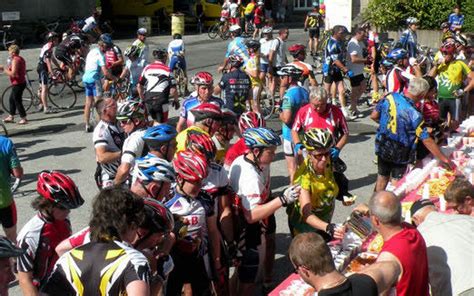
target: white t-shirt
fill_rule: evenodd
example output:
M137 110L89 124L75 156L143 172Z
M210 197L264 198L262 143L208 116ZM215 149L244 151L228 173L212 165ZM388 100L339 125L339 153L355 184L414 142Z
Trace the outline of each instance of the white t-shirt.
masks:
M261 52L260 58L260 63L263 64L269 64L269 54L271 50L276 50L276 47L278 43L279 42L275 40L277 39L272 39L268 40L265 38L261 38L260 41L261 46L260 49L260 54Z
M274 66L278 67L282 67L283 66L287 63L286 54L287 50L285 41L282 41L279 37L275 39L275 46L272 46L274 51L275 49L276 51L276 55L274 61Z
M474 218L467 215L447 214L435 212L430 212L423 222L417 228L423 237L426 243L431 291L433 296L450 295L458 295L464 291L474 288L474 256L473 252L474 240Z
M235 18L239 17L238 16L239 8L238 10L239 6L237 3L232 3L229 5L230 13L230 17Z
M252 163L245 159L245 154L235 159L232 164L229 171L229 179L232 187L241 200L241 204L245 210L250 211L257 206L265 203L269 197L270 191L270 171L268 166L263 171L259 171Z
M97 148L104 145L107 152L120 152L123 144L125 136L123 131L118 124L112 124L101 120L97 125L94 130L93 135L93 140L94 148ZM102 181L113 180L115 177L117 169L120 164L120 160L116 160L116 161L108 163L100 164L102 171Z
M97 25L97 23L94 17L92 16L91 16L84 20L85 24L82 29L82 31L87 33L88 32L94 29Z
M351 58L351 56L355 56L359 58L363 58L363 51L365 47L364 43L362 41L358 41L354 36L349 42L347 48L347 55L348 53L347 61L347 65L348 69L352 71L355 75L363 74L364 66L366 65L359 63L352 63Z
M144 142L143 137L147 129L143 128L135 131L130 134L125 140L122 150L122 154L121 161L123 163L129 163L133 166L135 162L135 159L142 156L145 143Z
M229 179L227 173L222 166L216 163L211 162L209 166L208 172L208 176L204 179L202 189L210 194L213 198L220 196L215 194L220 190L229 186ZM218 203L215 199L214 208L214 212L218 214Z
M132 62L130 59L127 59L125 66L128 69L129 73L129 80L132 85L135 86L137 85L142 72L144 68L140 63L139 59Z

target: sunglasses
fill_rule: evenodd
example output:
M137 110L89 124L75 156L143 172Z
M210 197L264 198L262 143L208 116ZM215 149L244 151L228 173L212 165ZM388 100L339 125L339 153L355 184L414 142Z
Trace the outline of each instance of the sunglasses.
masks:
M69 209L63 206L58 204L59 205L55 205L54 207L60 210L67 210Z
M312 155L310 156L318 160L322 160L324 156L327 160L329 158L330 154L329 150L328 152L322 153L313 153L309 154Z
M123 120L119 120L119 122L121 125L125 125L130 123L132 121L130 119L127 119Z

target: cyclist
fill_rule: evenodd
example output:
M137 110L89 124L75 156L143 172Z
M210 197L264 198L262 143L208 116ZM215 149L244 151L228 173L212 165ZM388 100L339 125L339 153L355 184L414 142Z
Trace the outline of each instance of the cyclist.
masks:
M153 51L154 62L146 66L141 74L137 88L140 97L145 103L149 114L156 123L166 123L168 120L169 102L169 98L173 96L173 105L179 107L178 94L176 88L176 82L171 72L170 68L166 65L167 53L166 49L162 48L158 48Z
M107 44L107 49L105 53L105 57L106 67L113 76L118 78L122 72L124 64L124 61L121 50L118 46L114 44L110 34L105 33L109 38L103 39L112 43ZM110 86L109 84L109 80L105 79L104 81L103 88L104 91L108 91Z
M82 79L85 89L86 100L84 108L84 112L85 128L86 132L90 132L93 130L90 124L90 114L95 100L100 97L97 87L100 87L101 72L108 80L117 81L116 77L112 76L106 67L104 54L108 48L108 44L112 44L112 40L109 34L104 34L100 36L98 43L98 47L91 49L87 55L83 78Z
M9 98L9 116L3 119L3 122L8 123L14 122L14 118L17 108L21 119L18 124L24 124L28 123L26 116L26 112L23 103L22 99L23 93L26 87L26 63L24 58L19 55L21 49L16 45L14 44L9 46L8 50L9 58L5 67L0 65L0 72L4 71L5 74L9 76L10 83L12 88Z
M138 47L140 51L139 58L138 58L140 66L144 67L148 64L149 56L149 48L145 41L146 41L147 35L148 34L146 28L139 28L137 31L137 38L132 44L132 46L134 46Z
M46 282L53 269L55 263L58 257L55 251L56 246L62 241L71 235L70 223L68 217L71 210L80 207L84 202L77 187L71 178L57 171L43 171L38 175L37 190L39 196L32 201L32 206L38 213L26 223L18 235L17 245L26 252L18 258L17 264L19 285L24 295L38 295L38 291Z
M186 64L185 55L185 47L183 39L181 34L177 33L173 35L173 40L169 43L168 48L169 64L169 68L173 71L178 67L182 69L186 80L187 78ZM187 86L187 82L186 87L185 93L188 93Z
M239 19L240 13L240 1L236 0L230 0L229 8L230 14L230 21L231 25L239 25L240 23L240 17Z
M313 56L317 55L318 46L320 34L320 28L322 25L323 19L319 11L319 2L313 1L312 5L312 9L306 16L304 24L304 31L309 31L309 38L308 45L311 55Z
M245 23L245 33L249 34L249 27L252 25L255 13L254 14L256 7L256 1L254 0L252 0L248 2L248 3L245 7L244 11Z
M82 56L87 47L84 36L79 34L71 34L61 41L54 49L53 55L55 60L59 61L59 67L63 70L68 69L67 74L68 80L71 80L77 70L74 61L78 56Z
M100 118L100 120L94 130L92 138L95 150L97 165L95 176L96 183L99 189L106 188L112 186L118 168L120 164L121 153L123 144L125 139L125 135L116 118L117 110L117 104L115 100L109 97L110 98L99 99L96 103L95 107Z
M40 52L39 59L37 67L37 71L39 76L39 81L41 89L41 104L39 107L40 110L43 109L44 113L50 113L50 110L48 108L48 86L50 77L53 77L53 71L51 61L53 49L58 43L59 39L59 35L55 32L49 32L46 37L47 43L42 47Z
M467 48L468 44L468 41L465 35L461 34L457 34L454 38L454 42L456 47L456 59L464 61L466 64L470 62L468 58L470 53L469 52Z
M131 247L128 243L134 240L137 235L137 230L145 215L144 200L127 190L119 188L109 188L101 191L93 201L91 219L89 223L90 229L90 242L74 249L62 255L59 259L53 272L41 292L51 295L77 295L79 291L85 295L121 295L125 294L132 295L149 295L150 266L145 255Z
M246 111L250 93L250 77L240 68L243 64L243 59L237 55L231 55L228 59L228 63L230 66L229 72L223 74L221 79L214 89L213 95L219 95L223 90L225 95L224 97L225 107L230 110L239 115Z
M254 12L254 21L253 21L255 26L253 34L253 38L256 39L260 37L260 31L263 27L265 23L264 8L263 9L264 3L263 1L257 1L257 6Z
M454 35L450 28L450 24L447 22L443 22L440 26L440 27L442 31L442 42L444 42L449 38L453 38L454 36Z
M309 89L306 81L309 81L309 85L313 86L317 86L317 80L316 82L313 66L308 63L305 63L304 61L306 57L306 47L301 44L294 44L288 48L289 53L293 56L293 61L287 65L292 65L300 69L303 73L299 76L300 80L307 90Z
M16 247L7 237L0 236L0 269L1 273L0 278L0 295L5 296L9 295L8 291L10 282L15 281L15 276L12 271L13 271L11 260L24 254L24 250L20 248Z
M277 40L273 38L272 34L273 28L270 26L266 26L262 28L263 39L262 37L260 40L261 45L260 50L260 79L264 85L265 84L268 76L268 81L271 85L273 75L272 71L268 71L270 70L269 54L271 50L275 50L277 45L278 45Z
M84 25L81 30L82 32L87 33L94 31L95 32L100 35L101 34L102 34L98 25L101 14L100 13L98 10L93 10L92 13L92 15L84 20Z
M16 205L11 192L10 176L12 175L16 178L23 178L23 168L22 168L13 143L9 138L0 135L0 221L6 236L12 241L16 243L17 231L16 233L17 216Z
M204 103L211 103L215 104L220 107L224 106L224 102L219 98L212 96L213 88L213 76L208 72L203 71L195 74L192 81L195 86L196 92L196 96L191 95L188 99L184 100L180 113L180 117L176 128L179 133L186 128L192 126L194 122L194 116L191 111L195 108Z
M215 133L212 138L217 148L215 159L215 163L222 164L226 153L229 148L230 142L233 138L236 131L237 119L236 114L232 111L228 109L222 109L222 116L219 127Z
M257 249L261 244L261 233L267 233L266 240L271 240L276 226L274 218L274 212L283 206L289 205L298 197L297 188L289 187L281 197L271 199L270 192L270 165L274 159L276 149L281 143L279 136L272 130L264 128L249 128L243 134L245 145L249 148L249 152L236 158L231 165L229 173L230 184L236 191L236 197L240 206L239 211L243 216L244 226L238 244L243 256L238 268L239 288L237 295L251 295L255 290L255 283L259 262L259 253ZM267 258L271 257L271 260L265 260L268 268L268 261L274 262L274 253L267 249ZM268 283L268 274L272 274L266 267L264 283Z
M250 97L252 110L256 112L260 112L260 95L263 88L263 84L260 78L260 56L259 52L260 46L260 42L255 39L249 39L246 43L249 53L249 58L246 63L244 67L246 74L249 76L251 84L251 93Z
M394 67L387 73L386 78L386 88L387 92L397 92L402 93L408 87L409 81L415 77L421 77L421 70L417 67L409 68L408 52L404 49L393 49L385 58L394 62ZM414 75L411 70L417 70Z
M261 114L251 111L249 111L244 113L240 116L238 124L239 128L240 134L243 134L246 130L250 128L265 127L265 122ZM227 151L225 156L224 163L224 168L228 171L233 161L239 156L243 155L248 152L248 148L245 144L245 139L241 136Z
M298 82L303 73L303 71L293 65L286 65L280 69L277 73L280 77L283 84L287 85L288 89L283 96L282 111L279 116L282 123L282 129L283 149L287 165L290 180L290 184L293 184L294 176L297 166L295 159L295 153L294 146L291 134L291 129L298 110L309 103L309 95L305 88L298 85Z
M204 156L188 151L177 152L173 163L176 173L176 186L174 190L174 196L165 204L173 214L181 217L188 225L187 235L179 236L171 252L175 265L174 270L170 273L166 289L166 295L180 295L184 284L191 283L192 293L196 295L211 295L210 288L210 281L205 265L209 266L217 271L221 271L220 256L220 244L214 209L214 202L210 196L202 191L202 183L208 174L208 163Z
M167 124L159 124L161 125L153 126L148 128L143 136L143 139L149 151L149 153L167 161L171 161L176 151L176 138L177 132L175 128Z
M115 185L119 185L125 182L129 177L130 172L134 165L135 158L144 156L146 152L144 145L144 141L143 137L146 131L147 123L145 115L145 108L142 103L131 100L119 106L116 117L119 122L121 127L128 136L125 140L122 149L121 163L117 170L114 182Z
M414 17L409 17L406 21L408 28L404 31L401 34L399 42L400 46L408 52L408 57L412 58L416 58L418 49L417 48L418 43L417 42L417 37L416 30L418 29L419 23L418 19Z
M191 131L197 131L208 135L212 137L218 129L220 125L220 121L222 120L222 112L219 106L215 104L211 103L203 103L191 110L195 121L192 126L189 127L180 132L179 133L176 138L177 146L177 152L185 150L187 139L188 133Z
M367 37L366 41L367 47L367 61L370 66L370 77L372 85L372 93L371 95L372 99L372 103L376 103L380 98L379 87L383 87L378 82L377 74L378 76L381 60L380 53L381 49L379 49L379 37L377 32L371 29L371 24L367 22L363 24L362 23L361 28L365 30Z
M269 54L270 69L269 71L274 75L270 89L270 96L273 97L275 93L276 86L279 81L278 76L275 76L278 70L282 67L288 63L287 55L286 54L287 50L286 45L286 41L289 35L289 28L281 28L279 31L279 36L275 40L275 45L271 47ZM275 105L276 108L279 108L281 103L281 97L284 93L285 89L283 85L280 84L280 88L279 90L280 96L280 100L276 100Z
M129 80L129 96L137 97L137 87L141 73L143 72L143 66L141 66L139 58L140 53L140 49L136 46L131 46L125 50L124 55L128 58L125 63L125 67L120 75L119 80L124 80L127 76Z
M228 44L223 65L218 68L219 72L227 68L228 59L230 55L239 55L244 61L245 64L249 57L248 49L245 44L245 38L241 37L242 31L241 26L234 24L229 28L230 36L232 40Z
M453 13L450 14L448 20L449 25L452 32L459 33L462 31L464 23L464 16L465 15L461 14L460 7L459 5L455 5L453 9Z

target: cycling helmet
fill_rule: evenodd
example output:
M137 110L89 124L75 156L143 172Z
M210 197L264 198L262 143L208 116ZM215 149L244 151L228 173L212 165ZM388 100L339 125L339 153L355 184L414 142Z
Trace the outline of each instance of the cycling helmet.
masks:
M315 1L312 2L312 7L315 8L319 8L319 2Z
M44 198L52 202L56 205L58 205L68 209L74 209L79 207L85 202L81 196L77 187L71 178L59 172L55 171L43 171L38 175L37 186L37 192Z
M440 27L441 29L445 29L450 27L450 24L447 22L443 22Z
M231 66L231 67L240 68L244 62L243 58L238 55L231 55L228 57L228 61Z
M201 121L208 118L221 120L220 119L222 118L222 113L220 109L220 107L215 104L211 103L203 103L191 110L191 112L194 116L195 117L195 121Z
M18 257L24 254L26 250L19 248L13 244L10 240L3 236L0 236L0 258L3 258Z
M243 134L243 136L246 146L251 149L256 148L264 148L273 147L281 145L281 140L279 136L272 130L264 127L260 127L258 128L250 128L246 130Z
M143 104L137 101L131 100L129 100L119 105L116 115L116 119L119 120L125 120L135 118L139 118L144 119L145 117L145 108Z
M213 83L213 77L211 73L205 71L201 71L201 72L196 73L192 79L192 83L196 85L212 85Z
M101 35L100 36L99 40L103 42L107 45L109 45L109 46L113 44L113 41L111 35L107 33L105 33Z
M462 34L456 34L454 38L456 43L460 44L460 45L465 47L466 46L468 45L467 37Z
M178 33L176 33L173 35L173 39L182 39L182 35Z
M303 71L295 66L293 65L285 65L277 71L277 74L280 76L290 76L295 78L299 78L303 73Z
M176 129L172 126L167 124L162 124L154 126L148 128L145 133L143 137L143 138L146 143L148 142L154 144L165 143L169 142L176 137L177 133Z
M145 221L140 225L140 228L144 228L148 230L152 233L163 232L171 232L174 227L174 219L173 215L169 209L163 204L157 200L152 198L144 198Z
M389 53L386 57L388 59L392 59L390 60L396 61L408 58L408 52L404 49L399 48L391 51Z
M233 125L237 124L237 117L236 113L229 109L225 108L222 109L222 114L221 123L226 124L233 124Z
M191 151L184 151L178 152L176 156L173 160L173 166L175 170L178 177L186 181L192 182L196 182L201 181L207 177L208 173L208 163L203 155L197 154Z
M159 47L155 49L154 49L152 53L154 58L159 60L163 59L167 57L167 49L165 48Z
M390 68L394 66L394 61L390 59L383 59L381 62L382 65L387 68Z
M152 182L150 181L173 183L175 180L175 173L172 165L167 161L156 156L148 154L147 156L140 158L136 159L136 166L134 170L135 176L139 179L146 182Z
M229 32L232 33L239 33L243 30L242 29L239 25L232 25L231 27L230 25Z
M265 34L269 34L273 32L273 28L270 26L266 26L262 28L262 33Z
M364 30L367 30L371 28L371 24L368 22L364 22L366 23L361 24L360 28Z
M141 51L139 47L134 45L132 45L125 50L124 55L127 57L132 58L130 57L136 58L140 55Z
M418 24L419 22L417 18L413 17L408 17L406 20L407 25Z
M244 131L250 128L252 128L265 127L265 123L264 119L261 115L260 113L252 112L253 111L250 111L246 112L241 115L238 123L241 133L244 133Z
M56 32L52 31L53 32L49 32L46 36L46 40L50 41L51 39L55 38L59 38L59 36Z
M186 146L187 150L191 151L198 154L205 155L206 159L211 160L215 158L217 151L216 146L211 137L206 134L196 131L190 131L188 134Z
M139 28L137 31L137 35L141 35L146 36L147 34L147 29L145 28Z
M246 44L247 48L257 50L260 48L260 44L259 40L254 39L250 39L246 41Z
M445 55L454 55L456 51L456 47L454 43L452 42L446 42L441 46L440 51Z
M257 6L263 6L264 4L264 2L262 1L258 1L257 4Z
M306 48L304 45L300 44L292 44L288 49L289 53L294 57L298 56L300 53L305 52Z
M312 151L318 149L328 149L332 147L333 143L333 138L331 133L328 129L312 128L304 133L302 141L303 144L308 151Z

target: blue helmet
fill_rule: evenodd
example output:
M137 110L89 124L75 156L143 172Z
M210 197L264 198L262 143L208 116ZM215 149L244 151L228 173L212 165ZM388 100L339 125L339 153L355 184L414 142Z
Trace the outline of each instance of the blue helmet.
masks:
M248 148L265 148L277 146L281 145L281 139L272 129L261 127L257 128L250 128L246 130L243 134L244 139L245 143Z
M113 43L113 41L111 35L107 33L103 33L105 34L100 35L100 39L99 40L103 42L107 45L112 45Z
M144 157L136 159L136 166L133 172L136 178L146 182L151 182L151 181L172 183L175 182L175 172L173 167L170 162L153 155L149 154Z
M408 52L404 49L399 48L391 51L390 52L386 57L388 59L392 59L390 60L397 61L403 59L408 58Z
M386 58L382 60L381 63L384 67L389 68L393 67L394 65L394 61L390 59L386 59Z
M167 124L162 124L160 125L159 125L148 128L143 137L143 140L148 144L155 144L166 143L170 141L174 138L176 137L177 133L176 129L172 126Z

